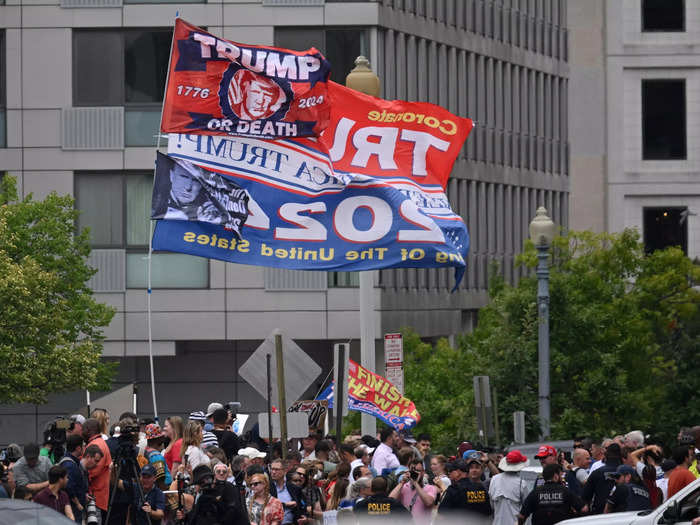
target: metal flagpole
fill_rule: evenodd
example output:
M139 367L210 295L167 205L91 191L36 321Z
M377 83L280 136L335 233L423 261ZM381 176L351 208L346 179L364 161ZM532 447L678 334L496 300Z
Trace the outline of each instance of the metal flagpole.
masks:
M159 422L155 389L153 356L152 341L152 309L151 305L152 289L152 256L153 250L152 246L153 228L153 220L149 219L149 247L147 261L147 315L148 337L148 347L150 371L150 377L154 415L155 423ZM168 64L165 86L161 108L161 115L160 122L162 125L162 120L168 85L173 46L175 35L175 25L174 25ZM161 145L160 123L157 135L157 150L159 150ZM157 168L154 164L153 177L153 186L155 183L155 177ZM176 11L176 21L179 17L179 11Z

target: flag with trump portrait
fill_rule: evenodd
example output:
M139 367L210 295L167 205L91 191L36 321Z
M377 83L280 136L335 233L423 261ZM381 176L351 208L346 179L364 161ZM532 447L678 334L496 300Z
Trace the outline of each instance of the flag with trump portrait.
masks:
M331 102L325 128L319 137L278 136L273 139L250 135L174 128L164 123L163 128L181 130L169 135L168 156L158 163L194 167L202 172L195 176L200 197L188 194L186 198L204 202L213 187L219 196L246 194L245 206L236 204L238 198L210 199L211 205L185 206L182 213L170 205L165 213L151 215L157 222L152 243L153 249L179 252L238 263L300 270L347 271L417 267L455 268L456 288L464 274L470 239L463 218L451 208L445 189L451 169L473 125L472 120L455 116L445 109L429 103L381 100L324 80L324 100ZM237 75L243 84L251 71L250 58L226 65L230 78ZM241 92L228 81L221 84L229 105L242 98ZM211 59L219 42L207 40L208 52L198 48L196 58L208 53ZM169 171L170 185L183 183ZM169 187L164 170L162 187ZM175 91L170 78L168 93ZM185 113L192 114L193 108L183 107Z
M327 93L327 82L331 66L318 50L295 51L267 46L246 45L219 38L178 18L175 25L161 129L165 132L233 135L272 139L280 137L316 136L327 126L330 110L330 103Z

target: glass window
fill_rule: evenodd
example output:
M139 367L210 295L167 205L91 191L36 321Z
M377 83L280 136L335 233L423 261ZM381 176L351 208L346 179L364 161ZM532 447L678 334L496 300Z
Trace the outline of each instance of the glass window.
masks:
M359 287L359 272L353 271L351 272L328 272L328 288L351 287Z
M643 209L644 246L647 253L673 246L680 247L687 255L687 242L688 230L687 223L688 209L684 207L671 207L667 208L653 207Z
M73 71L73 106L125 106L125 146L156 146L159 130L161 105L165 88L172 35L172 29L130 29L126 30L74 30L73 37L74 64Z
M130 30L125 32L125 47L124 51L125 61L125 82L126 88L125 103L156 103L160 104L162 100L166 82L172 34L169 30L135 31Z
M81 30L73 32L73 100L74 106L118 106L124 104L124 84L122 78L124 68L123 63L123 52L122 35L120 31L112 30Z
M642 80L642 124L643 160L682 160L687 158L686 151L686 92L684 79L661 80L655 79Z
M76 174L75 189L76 205L81 212L78 219L77 229L90 228L91 243L94 248L120 248L124 246L123 239L123 178L121 174L106 174Z
M331 79L336 82L344 84L345 78L354 66L354 59L360 55L369 56L368 32L360 28L326 29L321 29L302 27L275 27L275 46L296 50L304 50L314 46L321 51L331 63Z
M150 237L150 216L152 185L152 173L144 172L129 173L76 173L75 178L75 190L76 206L81 212L77 223L78 229L89 227L93 248L126 249L126 279L128 288L145 288L147 284L147 256ZM207 288L209 280L207 259L183 254L153 253L151 272L152 288Z
M642 31L647 32L685 32L685 4L684 0L642 0Z

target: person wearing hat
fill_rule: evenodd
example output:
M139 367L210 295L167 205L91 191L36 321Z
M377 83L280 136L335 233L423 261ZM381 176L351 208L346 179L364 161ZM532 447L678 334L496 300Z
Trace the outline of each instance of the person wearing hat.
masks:
M561 465L557 463L551 463L544 466L542 474L545 482L542 486L537 487L527 496L517 517L518 525L523 525L527 519L532 514L532 525L551 525L573 517L586 511L586 507L581 499L562 484L563 472Z
M44 456L40 456L40 452L38 444L34 443L29 443L24 446L24 455L13 465L13 471L15 483L17 487L24 487L33 494L35 494L49 486L48 473L52 465L50 460Z
M156 471L156 483L161 490L166 490L172 482L172 477L162 452L164 445L165 436L158 424L153 423L146 426L145 431L145 436L147 441L147 445L143 455L148 461L148 463L154 467Z
M609 477L609 474L616 472L622 462L621 449L619 445L613 442L606 447L605 454L605 462L601 467L590 473L583 490L583 501L588 504L592 514L598 514L603 513L607 499L614 485L614 480Z
M118 490L126 492L131 503L130 514L132 525L149 525L149 518L151 525L159 525L165 514L165 497L163 491L156 485L157 473L156 467L148 463L141 468L140 477L140 484L143 491L143 500L138 486L134 481L128 480L118 480Z
M195 491L195 495L183 494L183 509L176 512L176 520L185 520L188 525L208 525L212 524L229 525L236 525L246 523L246 518L236 488L230 483L224 481L216 483L214 474L208 465L203 464L198 466L193 470L192 479Z
M493 525L513 525L517 519L518 514L529 492L527 483L521 478L520 473L529 463L529 459L518 450L513 450L500 460L498 468L501 472L491 478L489 486L489 494L494 510Z
M648 510L652 508L650 498L649 492L642 482L642 481L634 468L628 465L621 464L614 473L608 475L615 480L615 485L607 498L604 513Z
M208 405L207 410L205 415L206 419L204 427L205 431L211 431L214 427L213 415L217 410L224 409L223 404L217 402L213 402Z
M490 524L492 511L489 496L484 485L479 481L484 469L479 459L471 459L467 462L459 459L447 464L447 469L451 483L445 492L437 512L442 518L465 519L470 523L479 523Z

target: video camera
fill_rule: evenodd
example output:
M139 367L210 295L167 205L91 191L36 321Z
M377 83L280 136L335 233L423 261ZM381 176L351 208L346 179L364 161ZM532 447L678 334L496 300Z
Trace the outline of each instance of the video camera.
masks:
M224 408L231 414L231 418L235 420L237 416L237 412L240 410L241 404L240 402L232 401L230 401L224 405Z
M66 441L66 431L72 427L72 423L71 420L61 417L47 424L44 431L44 443L55 445L63 445Z

